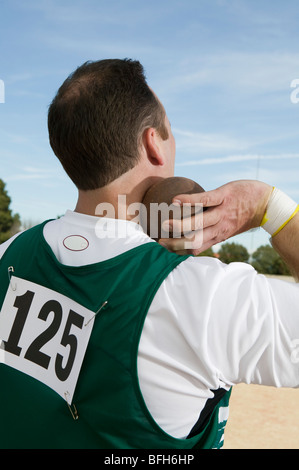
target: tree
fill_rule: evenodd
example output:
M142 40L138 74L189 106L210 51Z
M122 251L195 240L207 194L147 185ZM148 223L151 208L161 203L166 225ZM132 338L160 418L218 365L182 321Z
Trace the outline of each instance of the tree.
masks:
M212 247L211 247L206 250L198 254L197 256L203 256L214 257L215 255L213 251Z
M0 244L6 241L12 236L19 231L21 223L20 222L20 218L18 214L13 215L10 209L11 200L5 188L5 184L1 178L0 181Z
M219 258L222 262L226 263L237 262L248 262L249 258L249 255L247 249L243 246L239 244L233 242L231 243L226 243L222 244L220 249L218 252Z
M268 245L263 245L258 248L253 254L251 263L254 268L260 273L267 274L290 275L289 268L272 246Z

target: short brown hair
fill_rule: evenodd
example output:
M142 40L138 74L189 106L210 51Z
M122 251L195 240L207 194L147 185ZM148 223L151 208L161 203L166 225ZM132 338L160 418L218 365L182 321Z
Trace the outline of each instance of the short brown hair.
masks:
M167 140L168 134L165 124L165 113L164 108L146 83L143 66L138 61L114 59L105 60L85 63L74 71L65 81L59 89L49 108L48 119L49 140L52 148L67 173L77 187L82 190L90 190L99 188L106 185L134 167L138 161L140 141L145 129L152 127L157 129L162 139Z

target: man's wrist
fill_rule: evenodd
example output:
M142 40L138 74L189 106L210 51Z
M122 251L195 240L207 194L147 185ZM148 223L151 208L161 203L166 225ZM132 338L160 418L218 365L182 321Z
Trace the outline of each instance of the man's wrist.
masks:
M273 189L263 218L260 225L265 230L273 237L283 229L299 210L299 205L288 196L280 190L274 187Z

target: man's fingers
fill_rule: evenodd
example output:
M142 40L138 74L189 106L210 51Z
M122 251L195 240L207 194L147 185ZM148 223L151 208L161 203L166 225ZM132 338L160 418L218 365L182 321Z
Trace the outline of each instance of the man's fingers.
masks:
M184 236L184 234L206 228L210 226L213 226L219 222L221 215L220 211L215 207L206 210L206 211L198 213L193 216L189 217L185 219L173 219L167 220L163 223L162 227L165 232L168 231L176 237Z
M186 203L193 205L197 203L202 205L203 207L207 207L216 206L221 204L223 200L223 196L222 192L217 189L213 190L200 193L188 194L182 194L178 195L173 198L173 202L181 205Z
M162 228L165 233L168 230L170 234L176 238L184 237L187 233L198 230L203 228L203 214L202 212L193 216L182 219L173 219L167 220L162 224Z
M272 189L269 185L255 181L242 180L229 183L221 187L211 191L188 195L178 195L173 199L181 205L188 204L196 207L197 203L206 208L202 214L202 220L200 224L196 218L193 219L189 217L189 226L186 225L188 221L170 221L170 225L174 228L177 235L171 240L165 242L166 246L169 246L172 251L191 250L195 255L200 252L237 234L259 226L260 222L265 211L268 199ZM189 229L188 234L184 232Z
M159 242L164 246L171 251L177 252L184 251L182 252L191 251L195 249L200 249L203 243L203 230L197 230L199 231L191 232L184 237L176 238L171 238L160 239Z
M227 238L227 233L221 230L220 224L216 224L207 228L203 230L199 230L191 232L184 237L176 238L169 238L161 239L158 241L170 251L175 252L179 254L183 254L190 253L196 255L206 250L214 245L223 241Z

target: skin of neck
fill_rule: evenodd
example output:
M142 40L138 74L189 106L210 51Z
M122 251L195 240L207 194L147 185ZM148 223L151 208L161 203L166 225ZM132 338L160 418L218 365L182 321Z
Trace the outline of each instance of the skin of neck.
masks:
M144 196L149 187L162 177L156 176L149 176L138 179L136 173L133 169L113 182L102 188L89 191L79 191L78 199L75 211L83 214L95 216L100 216L96 209L100 204L104 203L112 206L114 210L115 218L130 220L135 217L128 210L129 206L135 203L141 203Z

